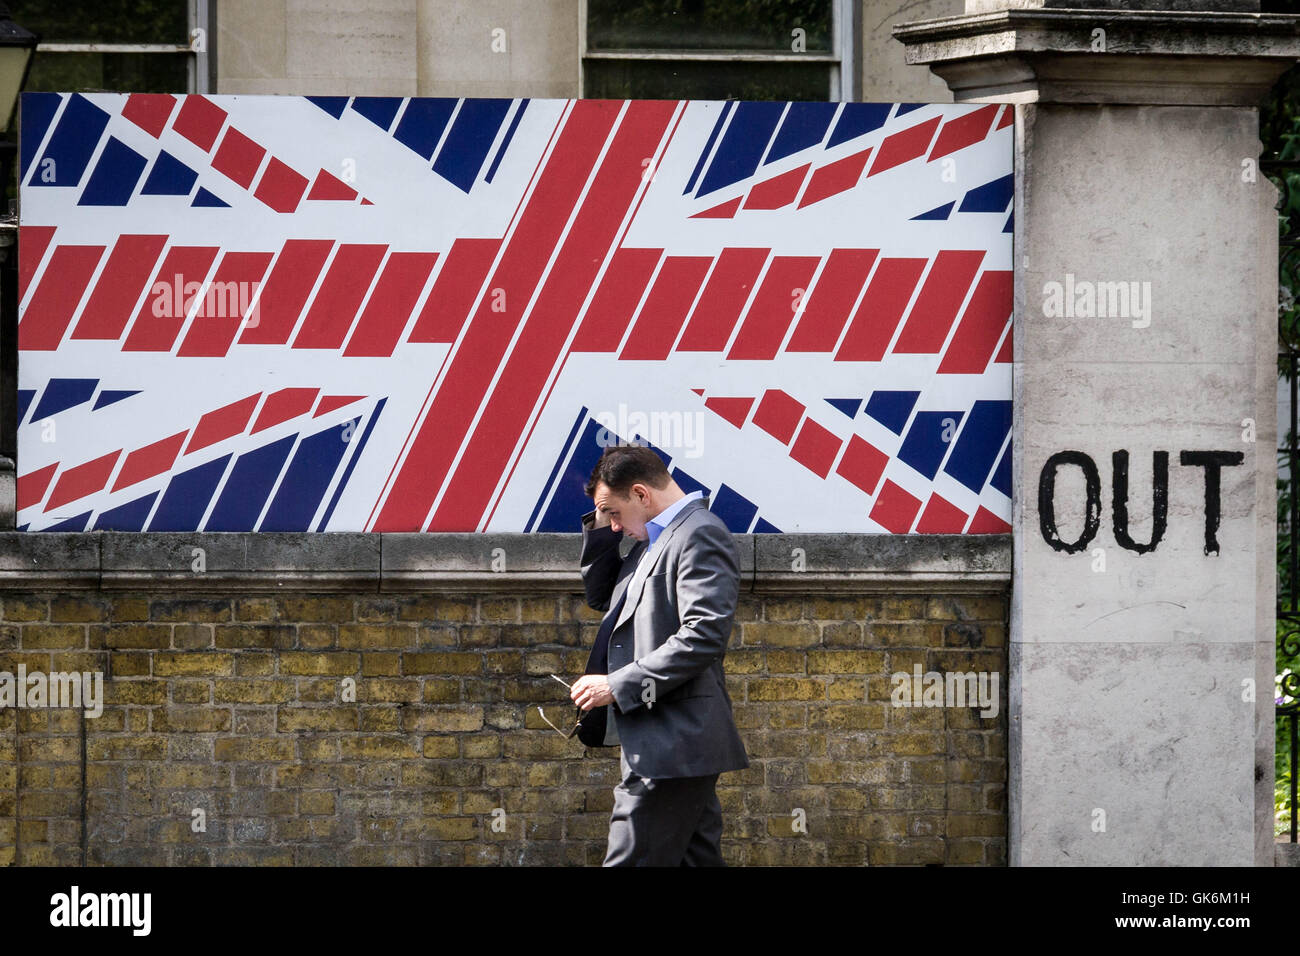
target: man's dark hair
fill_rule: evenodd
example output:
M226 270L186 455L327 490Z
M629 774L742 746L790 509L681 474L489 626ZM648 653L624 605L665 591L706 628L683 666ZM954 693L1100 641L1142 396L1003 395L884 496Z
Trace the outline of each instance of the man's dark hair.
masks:
M640 445L616 445L607 447L597 463L585 488L585 494L589 497L594 497L597 484L602 482L609 487L614 494L621 498L627 497L633 484L640 482L661 490L668 485L670 477L662 458L649 447Z

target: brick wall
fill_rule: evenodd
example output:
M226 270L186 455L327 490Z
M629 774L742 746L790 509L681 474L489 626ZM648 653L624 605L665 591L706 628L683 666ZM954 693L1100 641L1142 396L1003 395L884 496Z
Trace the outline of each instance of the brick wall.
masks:
M603 859L618 750L589 751L543 724L537 704L561 727L574 715L564 689L546 675L581 674L599 619L575 590L384 595L359 587L351 593L260 594L208 586L200 593L150 590L0 591L0 671L103 671L106 704L101 717L87 720L78 711L0 709L0 865L245 864L597 864ZM730 864L1005 864L1006 855L1006 591L996 582L983 591L863 588L863 593L744 593L726 663L729 688L752 767L720 778L725 854ZM980 670L1001 674L998 717L982 718L972 709L891 707L889 674L925 670ZM206 814L206 832L193 831L194 811ZM347 678L355 682L355 703L342 700Z

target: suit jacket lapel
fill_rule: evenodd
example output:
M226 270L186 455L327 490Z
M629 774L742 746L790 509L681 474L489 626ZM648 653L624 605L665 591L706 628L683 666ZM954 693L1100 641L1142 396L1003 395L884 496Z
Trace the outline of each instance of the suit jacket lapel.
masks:
M665 553L668 542L686 516L698 507L704 507L704 499L695 499L684 506L660 535L656 542L657 549L652 560L646 560L644 554L629 582L627 598L615 623L615 629L621 626L632 614L639 602L645 581L652 569L652 565L656 565Z

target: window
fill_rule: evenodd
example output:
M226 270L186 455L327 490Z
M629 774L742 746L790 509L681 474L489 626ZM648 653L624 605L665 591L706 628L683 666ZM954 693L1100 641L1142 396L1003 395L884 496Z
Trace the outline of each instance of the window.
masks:
M836 100L857 98L854 65L856 0L584 0L583 21L582 89L584 96L598 98L740 99L751 100Z
M208 25L209 0L10 0L8 5L14 21L41 37L24 87L25 91L131 92L206 92L208 88Z

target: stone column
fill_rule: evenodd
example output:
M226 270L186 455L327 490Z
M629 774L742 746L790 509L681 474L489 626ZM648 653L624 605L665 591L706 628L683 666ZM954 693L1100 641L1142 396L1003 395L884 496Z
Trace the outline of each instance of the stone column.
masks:
M1013 865L1272 865L1275 603L1276 190L1259 172L1258 101L1300 54L1299 17L1258 14L1258 1L968 0L965 15L896 26L909 63L926 64L947 82L958 102L1016 102L1014 381L1014 550L1010 648L1009 862Z

